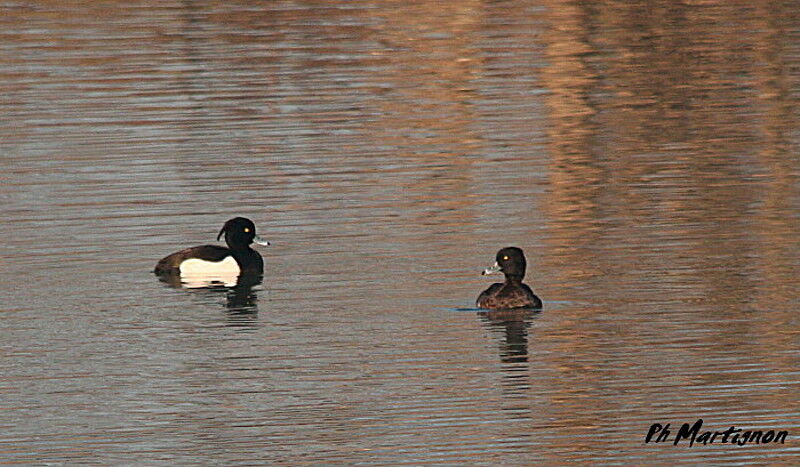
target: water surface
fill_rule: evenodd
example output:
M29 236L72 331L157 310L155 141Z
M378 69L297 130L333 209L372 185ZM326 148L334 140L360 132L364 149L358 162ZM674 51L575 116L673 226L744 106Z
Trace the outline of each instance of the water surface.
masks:
M0 202L2 209L0 400L0 458L16 463L267 464L529 464L574 461L596 464L676 463L794 464L800 453L800 326L797 272L800 267L800 165L797 123L800 94L800 10L794 2L534 2L510 0L499 2L178 2L4 2L0 7ZM160 257L187 246L212 242L225 220L237 215L250 217L273 246L261 249L268 272L260 285L235 289L187 290L161 283L149 272ZM469 307L490 281L480 275L500 246L522 246L529 260L528 282L546 303L541 313L482 314ZM700 417L712 431L736 427L790 430L786 445L756 446L643 444L651 423L692 423Z

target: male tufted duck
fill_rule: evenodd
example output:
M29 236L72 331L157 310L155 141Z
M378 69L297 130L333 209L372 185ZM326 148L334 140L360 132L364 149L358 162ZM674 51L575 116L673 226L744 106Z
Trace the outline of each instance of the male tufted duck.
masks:
M160 260L155 267L154 273L160 276L179 275L183 278L190 277L206 277L210 278L221 277L232 277L234 284L239 274L263 274L263 260L260 254L251 248L250 244L254 242L260 245L270 244L256 235L255 225L250 219L238 217L229 220L225 223L218 235L217 240L224 234L228 248L215 245L205 245L187 248L172 254Z
M526 262L522 249L514 247L506 247L497 252L495 265L484 270L483 275L501 272L505 275L505 282L492 284L489 288L482 292L475 303L479 308L494 309L535 308L542 308L542 301L532 291L530 287L522 282L526 268Z

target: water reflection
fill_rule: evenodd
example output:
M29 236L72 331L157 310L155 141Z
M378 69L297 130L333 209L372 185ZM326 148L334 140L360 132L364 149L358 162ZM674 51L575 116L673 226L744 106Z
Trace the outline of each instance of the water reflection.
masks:
M160 281L176 289L184 289L193 293L214 297L225 294L225 306L231 317L236 317L237 323L244 317L255 318L258 312L258 301L257 290L263 279L263 275L257 274L243 274L239 276L234 284L213 280L202 282L194 280L187 282L178 274L167 274L158 276Z
M258 312L257 303L257 294L254 288L262 283L262 275L241 275L235 287L229 288L226 294L226 307L229 312L239 315L250 315L254 316Z
M528 365L529 355L529 329L534 319L539 315L540 311L532 309L521 309L517 310L495 310L477 313L481 320L493 334L502 336L499 346L499 355L503 366L505 387L512 393L524 394L530 388L530 369Z

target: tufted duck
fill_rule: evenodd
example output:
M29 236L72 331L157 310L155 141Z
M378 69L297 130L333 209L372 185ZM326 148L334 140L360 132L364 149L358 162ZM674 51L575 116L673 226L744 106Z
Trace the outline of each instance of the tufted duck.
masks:
M249 246L254 242L260 245L270 245L267 241L263 240L256 235L255 225L251 220L241 217L237 217L229 220L225 223L218 235L217 240L224 234L228 248L215 245L206 245L187 248L172 254L160 260L154 269L154 273L160 276L179 275L183 278L191 277L198 278L215 278L219 277L232 278L234 283L240 274L263 274L263 261L261 255ZM229 280L222 280L226 284Z
M535 308L542 308L542 301L532 291L529 286L522 282L525 274L526 262L523 252L520 248L512 247L506 247L497 252L495 265L483 271L483 275L501 272L505 275L505 282L493 284L478 296L476 304L479 308L494 309Z

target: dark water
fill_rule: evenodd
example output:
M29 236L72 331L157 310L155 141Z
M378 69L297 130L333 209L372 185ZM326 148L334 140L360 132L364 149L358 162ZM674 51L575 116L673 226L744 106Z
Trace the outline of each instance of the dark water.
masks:
M661 1L196 2L0 2L0 203L3 252L0 258L0 459L23 464L404 464L670 463L796 464L800 455L800 156L800 6L797 2ZM182 247L212 242L223 222L234 215L250 216L273 245L263 249L267 278L253 289L175 290L149 274L157 259ZM490 281L479 274L507 244L524 247L529 259L528 281L546 303L539 314L484 314L469 308ZM789 430L786 444L759 446L643 444L651 423L692 423L701 417L710 431L736 427Z

